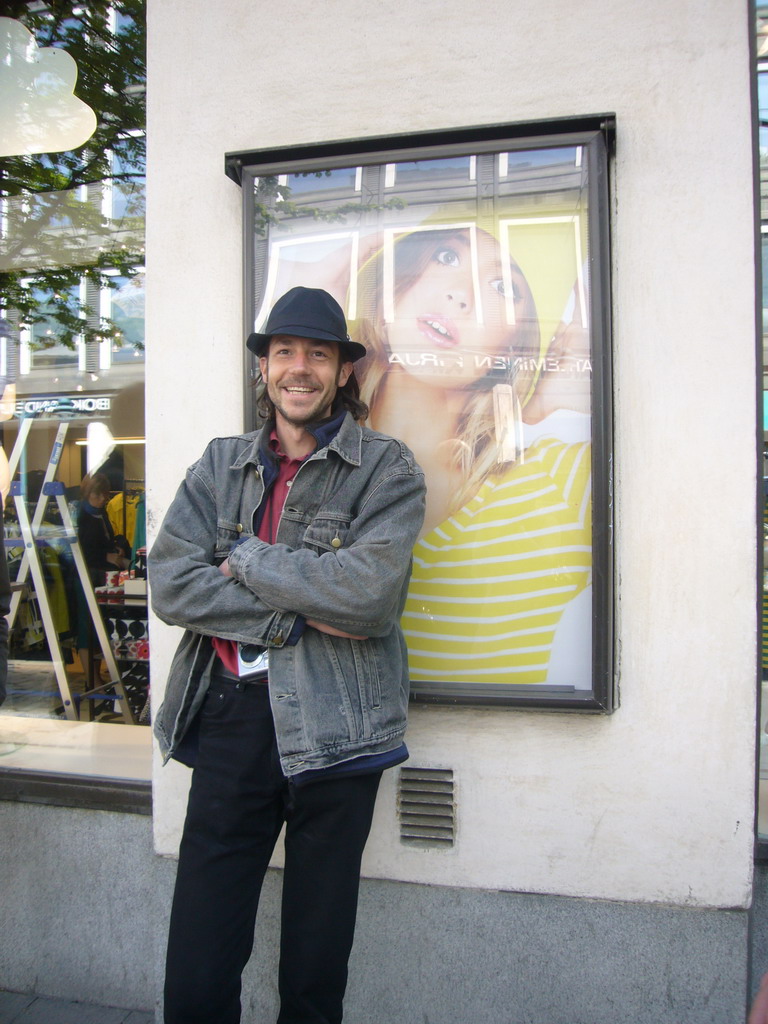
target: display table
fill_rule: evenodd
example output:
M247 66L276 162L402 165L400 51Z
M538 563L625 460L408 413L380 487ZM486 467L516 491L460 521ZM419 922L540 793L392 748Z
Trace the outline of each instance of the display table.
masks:
M148 724L149 659L148 610L146 598L130 598L101 595L97 593L97 601L112 650L120 672L122 685L135 719L138 723ZM114 686L114 681L108 681L94 687L92 675L93 656L97 653L94 646L95 632L92 628L89 632L89 685L83 696L85 706L81 706L81 718L88 720L96 716L98 702L115 701L110 691Z

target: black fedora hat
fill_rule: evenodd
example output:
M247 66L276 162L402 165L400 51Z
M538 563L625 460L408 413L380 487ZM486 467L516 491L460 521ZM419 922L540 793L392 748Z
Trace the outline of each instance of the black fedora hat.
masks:
M343 311L337 301L327 292L322 289L297 286L285 293L275 304L271 310L263 331L251 333L246 341L247 347L259 357L266 355L270 339L273 335L284 335L339 343L343 361L356 361L367 354L363 345L350 339Z

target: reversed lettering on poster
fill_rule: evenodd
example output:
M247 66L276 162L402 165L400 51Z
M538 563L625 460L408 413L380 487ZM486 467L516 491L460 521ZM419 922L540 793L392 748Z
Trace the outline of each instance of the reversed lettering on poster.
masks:
M460 354L441 356L431 352L409 352L411 353L389 354L388 361L390 365L398 365L404 368L431 368L449 373L453 370L462 370L469 366L486 371L491 370L524 370L530 372L592 373L592 366L590 358L544 357L536 359L497 355L474 354L470 357Z

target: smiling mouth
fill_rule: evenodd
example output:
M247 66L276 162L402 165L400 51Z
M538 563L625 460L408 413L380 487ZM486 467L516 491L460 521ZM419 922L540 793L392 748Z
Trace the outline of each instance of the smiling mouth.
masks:
M440 348L451 348L456 347L459 343L459 339L447 325L445 321L441 318L427 316L418 318L419 329L424 336L427 337L434 346Z

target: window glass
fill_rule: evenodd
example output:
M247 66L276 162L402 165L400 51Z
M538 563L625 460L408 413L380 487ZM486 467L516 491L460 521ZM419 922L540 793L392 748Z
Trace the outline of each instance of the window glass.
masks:
M358 173L358 168L344 168L317 172L298 173L281 176L281 184L289 190L290 194L294 196L327 192L340 189L355 190Z
M125 157L115 154L113 158L113 170L115 177L110 195L110 206L108 214L114 221L120 221L126 218L143 218L145 196L143 167L129 157Z
M130 278L118 276L112 279L114 287L105 291L104 295L106 307L104 315L112 319L118 329L118 335L111 343L111 360L112 364L143 362L145 347L145 326L144 315L145 293L145 275L143 271Z
M20 331L22 344L28 346L31 364L35 369L44 371L67 367L76 369L78 362L78 353L77 342L68 346L60 340L61 326L56 315L56 308L49 293L45 290L33 286L31 290L32 299L36 302L38 314L43 318ZM77 303L79 299L79 285L65 290L71 302Z
M90 144L79 151L4 158L0 163L2 200L0 267L9 283L2 315L9 330L0 373L5 388L0 406L0 487L13 482L3 506L12 589L8 698L0 709L0 767L148 779L150 774L148 715L149 663L145 574L144 453L144 29L142 5L131 0L129 17L117 0L105 20L102 7L59 3L54 20L41 4L31 5L21 22L46 45L65 47L78 64L77 93L95 108L98 125Z
M426 183L428 187L434 187L436 181L470 181L474 176L476 159L470 156L447 158L447 159L400 162L394 165L394 173L391 177L390 187L397 186L401 187L419 182Z

